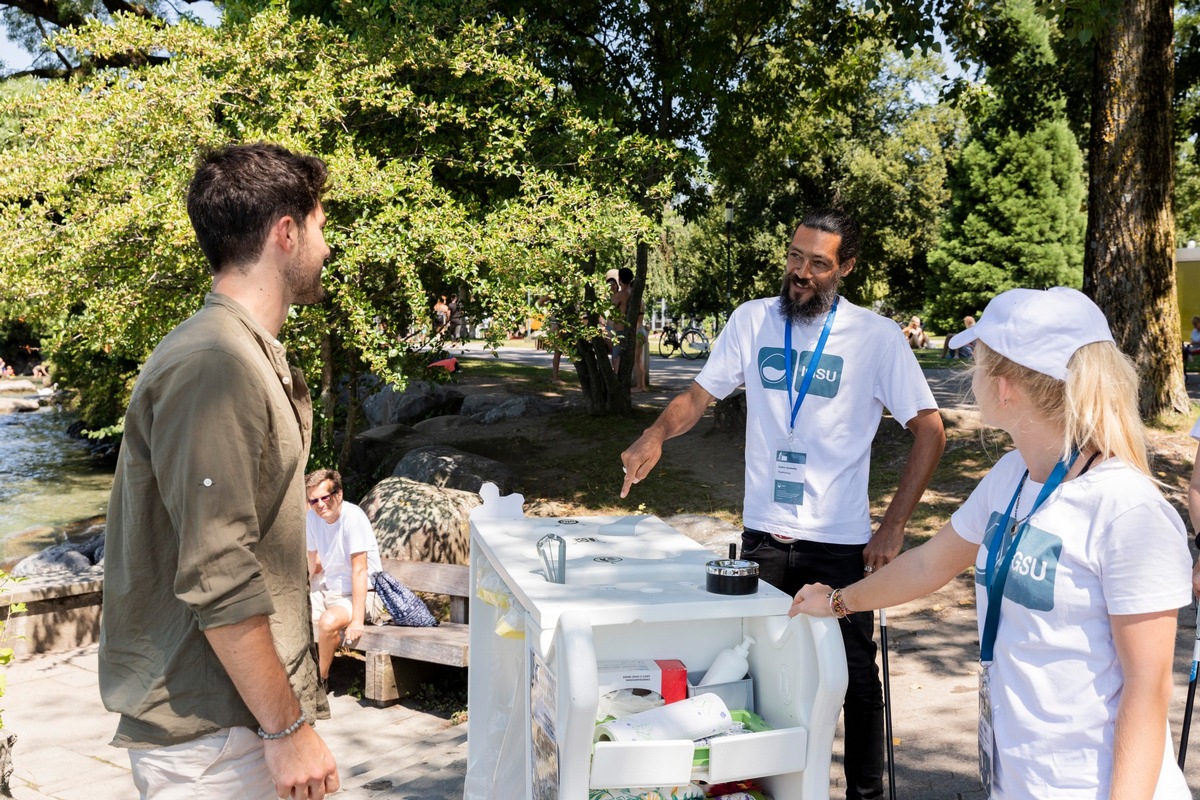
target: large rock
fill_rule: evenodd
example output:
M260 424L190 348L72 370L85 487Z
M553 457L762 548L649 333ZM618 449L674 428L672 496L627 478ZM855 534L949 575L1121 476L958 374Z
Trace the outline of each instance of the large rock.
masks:
M33 382L23 379L17 380L0 380L0 392L7 393L36 394L37 388Z
M414 427L403 424L390 424L369 429L354 436L351 443L350 453L346 468L346 472L361 475L374 476L381 465L386 464L391 465L407 448L403 442L414 433Z
M547 414L557 410L559 406L534 396L514 396L483 414L480 420L484 425L489 425L506 420Z
M466 396L459 412L462 416L480 419L491 410L512 399L514 395L506 393L501 394L473 393Z
M467 565L469 550L469 512L482 501L477 494L434 486L404 478L385 478L371 490L359 504L373 524L382 556L411 561L419 560Z
M438 433L465 427L476 427L480 424L478 420L468 416L464 416L460 413L429 418L412 425L414 429L423 433Z
M456 389L425 381L411 381L403 392L397 392L390 384L364 400L363 409L370 425L374 427L397 423L411 424L430 417L458 413L464 401L464 394Z
M50 547L40 552L22 559L12 570L12 575L16 577L30 577L51 575L63 573L83 573L103 564L104 552L104 537L101 533L83 541L70 541Z
M0 397L0 413L25 412L37 411L40 407L39 401L35 399Z
M516 490L516 475L502 463L480 455L463 452L452 447L441 445L433 445L415 449L405 454L393 470L392 477L406 478L437 486L477 493L485 481L495 483L502 494L507 495Z

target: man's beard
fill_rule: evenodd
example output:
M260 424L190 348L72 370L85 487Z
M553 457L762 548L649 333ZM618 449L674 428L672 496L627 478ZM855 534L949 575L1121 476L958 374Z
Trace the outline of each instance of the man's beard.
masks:
M790 290L791 286L791 279L789 275L785 275L780 294L780 310L785 319L792 323L798 323L805 324L810 323L823 316L828 312L837 296L838 285L836 281L830 284L828 288L824 290L817 288L816 284L809 282L809 288L813 289L813 294L807 301L801 302L792 299Z
M325 299L326 293L321 281L323 273L319 265L315 270L310 262L310 257L307 246L301 245L287 268L287 279L291 288L293 305L314 305Z

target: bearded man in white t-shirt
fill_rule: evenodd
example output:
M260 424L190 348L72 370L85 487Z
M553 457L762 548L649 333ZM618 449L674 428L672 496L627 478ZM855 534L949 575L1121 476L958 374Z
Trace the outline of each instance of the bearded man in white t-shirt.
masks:
M376 538L370 522L359 506L344 501L340 474L336 470L324 469L307 474L305 481L309 511L306 517L307 554L311 586L312 614L318 648L319 675L323 686L327 686L329 672L336 649L343 642L351 644L360 638L365 624L380 615L381 606L371 588L371 579L382 567Z
M825 209L808 213L795 230L788 249L780 296L749 301L735 310L699 376L621 456L626 473L621 497L648 474L661 456L664 441L692 429L710 403L745 384L747 404L742 556L760 564L760 578L792 596L819 574L830 587L843 587L893 560L902 548L906 525L945 447L945 432L930 388L905 338L897 336L895 323L838 296L838 286L857 261L862 242L858 222L841 210ZM848 800L883 797L883 697L875 656L873 612L846 616L841 629L846 650L849 681L845 704L845 766ZM878 527L872 531L867 492L871 445L885 407L915 438L896 492Z

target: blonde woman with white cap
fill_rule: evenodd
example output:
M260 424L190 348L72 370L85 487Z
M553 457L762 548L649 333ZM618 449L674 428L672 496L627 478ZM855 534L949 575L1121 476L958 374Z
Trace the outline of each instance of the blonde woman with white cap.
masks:
M980 773L991 798L1187 798L1191 796L1171 752L1166 710L1171 696L1176 610L1190 602L1190 559L1183 522L1150 478L1137 398L1137 374L1114 342L1101 310L1076 289L1014 289L992 299L978 324L954 336L953 349L975 341L972 388L984 423L1008 431L1016 447L999 461L935 537L861 581L836 592L818 583L798 591L791 613L832 616L897 605L938 589L968 566L975 566L980 635Z

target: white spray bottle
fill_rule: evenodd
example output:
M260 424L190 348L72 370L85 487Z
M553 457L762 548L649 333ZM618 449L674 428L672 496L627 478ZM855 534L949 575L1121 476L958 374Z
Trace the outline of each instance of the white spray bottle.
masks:
M749 671L747 657L750 646L756 643L752 637L746 635L741 644L734 648L724 650L718 654L712 665L703 677L698 685L702 686L732 682L742 680Z

